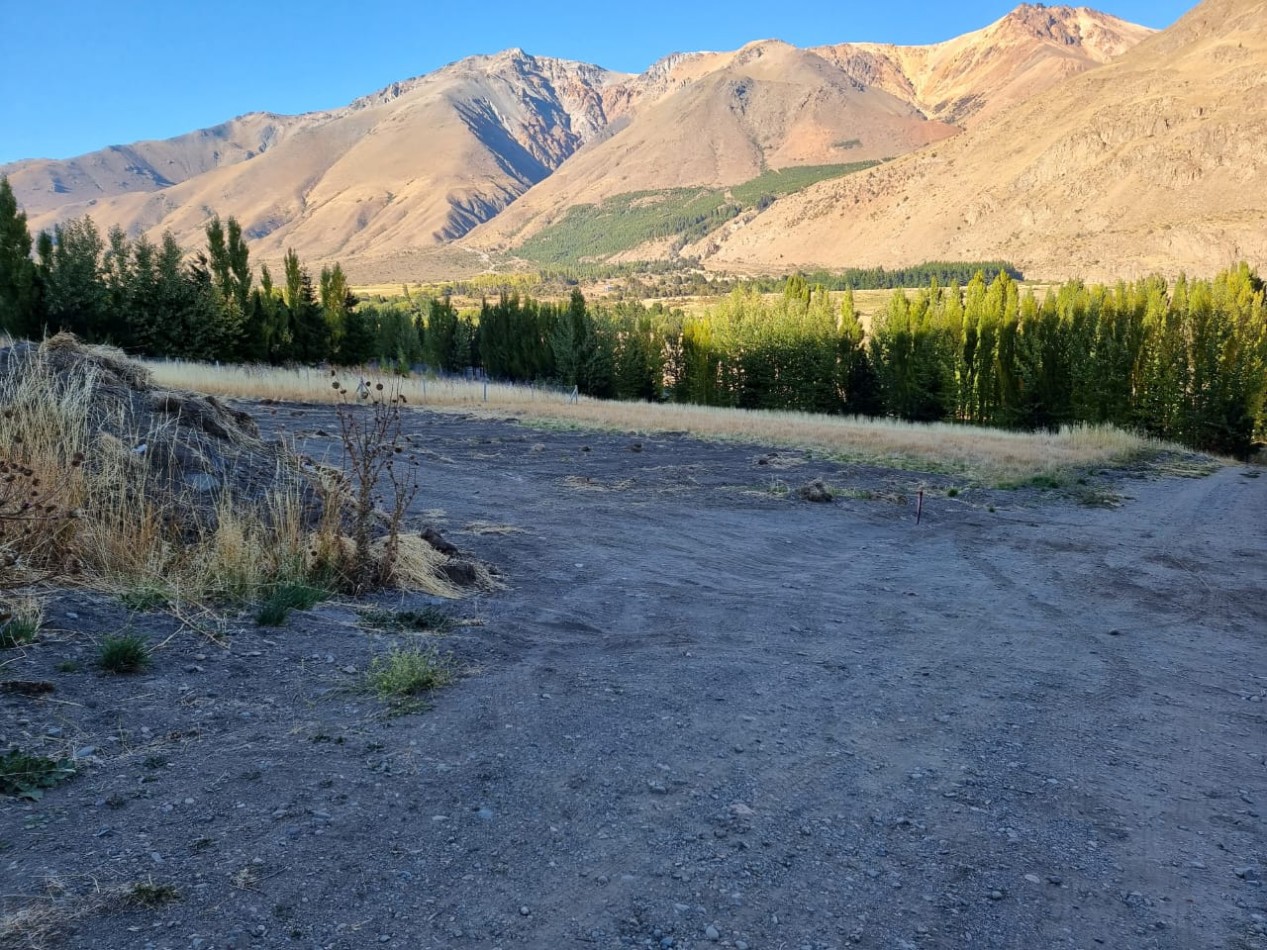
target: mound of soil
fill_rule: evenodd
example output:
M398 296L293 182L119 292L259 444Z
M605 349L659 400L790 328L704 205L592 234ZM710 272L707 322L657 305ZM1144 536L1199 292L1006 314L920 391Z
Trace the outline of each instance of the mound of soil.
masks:
M60 334L39 345L23 341L0 350L0 370L16 389L27 374L36 374L54 397L78 390L87 398L86 427L93 433L85 464L100 469L112 464L124 466L129 483L144 487L148 497L186 529L203 529L215 526L217 509L225 500L266 509L269 497L278 492L294 493L300 500L305 519L314 524L322 512L316 468L277 440L265 440L250 414L230 407L212 396L154 386L149 370L110 348L84 345L71 334Z

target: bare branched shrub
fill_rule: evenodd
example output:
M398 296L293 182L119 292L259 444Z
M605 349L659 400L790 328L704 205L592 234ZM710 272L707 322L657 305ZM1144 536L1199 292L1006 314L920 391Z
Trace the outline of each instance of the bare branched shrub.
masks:
M338 382L333 383L339 397L336 407L345 466L349 474L351 552L346 561L346 581L355 593L387 585L396 580L400 540L406 514L419 490L417 458L407 450L402 434L402 408L404 401L396 383L386 388L383 383L361 384L354 396ZM382 525L383 543L375 546L377 524Z

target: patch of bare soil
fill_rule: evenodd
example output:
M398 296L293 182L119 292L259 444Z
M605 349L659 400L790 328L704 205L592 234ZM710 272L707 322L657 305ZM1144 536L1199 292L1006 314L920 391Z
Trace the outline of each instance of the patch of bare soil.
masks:
M75 759L79 773L35 802L0 799L0 910L19 926L0 945L96 948L400 947L1221 948L1266 948L1267 670L1264 544L1267 482L1230 467L1205 478L1110 475L1079 493L974 489L948 478L838 464L804 455L799 466L772 468L761 449L688 440L549 431L420 412L406 422L416 442L435 450L414 519L503 570L508 589L447 605L460 624L444 635L369 630L353 603L326 603L265 631L249 619L140 613L83 592L56 595L43 640L0 656L0 678L53 684L52 692L0 691L0 745ZM421 712L397 717L357 686L372 657L406 641L450 652L466 672ZM132 678L94 671L95 639L128 628L155 645L152 670ZM279 406L257 410L266 430L284 422L314 459L334 449L327 409ZM796 490L818 480L833 499L811 505ZM398 596L379 607L421 609L428 601Z

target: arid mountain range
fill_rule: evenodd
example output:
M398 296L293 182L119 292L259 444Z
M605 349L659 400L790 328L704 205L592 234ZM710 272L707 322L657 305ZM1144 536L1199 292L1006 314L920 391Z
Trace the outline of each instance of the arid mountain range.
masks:
M463 60L331 111L291 117L258 113L167 141L118 146L66 161L30 160L3 167L36 229L89 212L99 224L156 236L167 228L191 246L213 212L241 220L258 259L277 258L289 246L311 262L339 259L360 279L401 280L441 267L476 267L513 258L535 235L556 236L585 210L713 200L729 210L687 233L596 256L624 260L679 254L699 257L711 268L778 272L801 266L902 265L935 258L1007 257L1038 276L1115 276L1142 269L1209 270L1236 257L1263 257L1262 160L1267 75L1264 0L1208 0L1162 35L1085 8L1025 6L981 30L929 47L845 44L803 50L768 39L732 52L672 54L637 76L511 50ZM823 181L744 205L730 191L776 170L820 165ZM845 176L846 164L878 160L885 164Z
M1041 91L950 140L862 174L819 184L782 200L752 220L734 222L707 242L710 267L765 270L849 262L858 267L898 261L1006 257L1035 275L1115 279L1155 272L1209 274L1238 260L1267 265L1267 11L1266 0L1206 0L1177 23L1108 64Z

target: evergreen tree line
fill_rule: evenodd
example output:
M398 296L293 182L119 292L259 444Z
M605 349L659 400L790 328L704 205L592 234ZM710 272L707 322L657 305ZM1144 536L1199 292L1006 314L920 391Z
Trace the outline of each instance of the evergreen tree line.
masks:
M782 281L782 294L770 301L756 284L741 286L703 313L692 315L634 301L593 308L575 288L567 301L549 302L504 292L475 312L459 313L448 298L409 297L402 302L358 303L340 267L323 268L315 285L294 252L287 253L280 285L264 266L255 280L241 228L233 218L208 224L206 249L189 258L169 234L157 245L113 231L103 240L88 217L71 222L32 240L6 181L0 178L0 327L19 337L68 330L89 341L113 343L139 355L234 361L362 364L371 361L405 370L420 363L447 374L479 370L494 378L522 382L550 381L601 398L668 400L718 406L888 416L915 421L953 421L1031 430L1077 423L1111 423L1211 451L1241 455L1263 434L1267 375L1267 312L1263 282L1244 264L1207 281L1150 278L1109 288L1071 282L1042 296L1021 291L1006 264L944 285L935 270L923 291L897 290L865 333L850 291L834 306L825 287L797 274Z
M230 361L315 363L330 359L356 363L374 347L373 331L356 312L357 302L339 265L321 270L317 284L292 250L285 256L280 285L264 265L255 278L242 229L236 220L214 218L206 228L206 248L190 256L168 232L157 244L144 237L132 240L116 227L103 238L90 216L70 221L32 239L6 178L0 178L0 329L14 336L35 338L66 330L89 342L114 344L135 355Z

